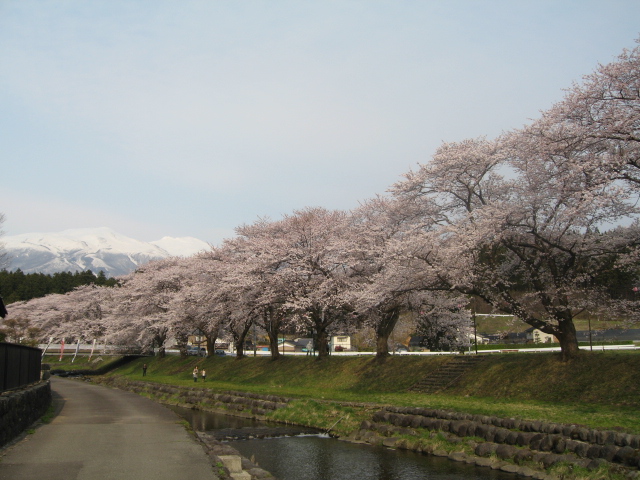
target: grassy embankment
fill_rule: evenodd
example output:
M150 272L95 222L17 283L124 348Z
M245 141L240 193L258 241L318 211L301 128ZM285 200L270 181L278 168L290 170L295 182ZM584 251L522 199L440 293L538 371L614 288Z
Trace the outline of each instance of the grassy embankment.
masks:
M584 425L594 428L620 430L640 435L640 353L586 353L568 364L559 362L557 355L548 353L493 355L467 373L456 387L435 396L409 392L408 388L449 358L443 357L394 356L381 363L370 357L331 357L320 362L314 358L287 356L275 362L265 357L248 358L238 361L232 357L217 357L209 359L190 357L145 358L137 360L109 374L124 380L140 380L177 385L282 395L295 398L290 407L274 413L274 418L325 428L330 428L337 418L343 418L335 428L336 433L347 434L381 405L412 406L450 409L472 413ZM86 357L79 357L72 366L67 359L60 362L49 360L53 368L87 368ZM194 365L207 369L207 381L194 383L191 375ZM147 377L142 377L142 363L148 363ZM374 404L368 407L348 403Z

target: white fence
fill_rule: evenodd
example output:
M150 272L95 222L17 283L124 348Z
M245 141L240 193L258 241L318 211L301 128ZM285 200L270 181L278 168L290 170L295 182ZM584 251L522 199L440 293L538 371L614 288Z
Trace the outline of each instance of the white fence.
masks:
M124 346L119 346L99 344L94 347L90 344L65 344L63 355L89 355L93 347L93 355L121 355L129 353L137 353ZM526 348L514 346L513 348L492 349L488 350L484 349L478 350L478 354L515 353L528 353L561 352L560 347ZM580 346L579 349L587 351L640 350L640 346L634 345L599 345L597 346ZM441 355L458 355L460 352L390 352L391 355L399 355L403 356L412 355L424 356ZM330 352L330 356L375 356L376 352L348 351ZM50 344L45 353L49 355L60 355L61 344ZM286 356L315 356L306 352L297 352L285 351L280 354ZM270 356L271 352L267 350L256 350L255 356ZM176 349L166 349L166 355L179 355L180 351ZM254 350L245 350L244 354L248 357L254 356ZM468 350L464 354L475 354L475 349ZM235 352L224 351L226 355L235 355ZM46 344L37 346L44 351Z

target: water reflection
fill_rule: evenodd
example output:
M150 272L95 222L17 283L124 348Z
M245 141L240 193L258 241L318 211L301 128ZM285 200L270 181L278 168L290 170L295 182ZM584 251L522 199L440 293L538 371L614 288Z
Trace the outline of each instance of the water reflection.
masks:
M502 472L451 461L445 458L422 455L417 453L358 444L352 444L328 438L305 436L301 437L288 437L259 440L228 442L245 457L253 456L259 465L280 480L414 480L418 479L451 480L475 479L480 480L513 480L516 476Z
M168 407L190 423L193 429L197 431L205 431L227 429L258 428L266 424L256 420L213 413L204 411L194 410L176 406L170 406Z

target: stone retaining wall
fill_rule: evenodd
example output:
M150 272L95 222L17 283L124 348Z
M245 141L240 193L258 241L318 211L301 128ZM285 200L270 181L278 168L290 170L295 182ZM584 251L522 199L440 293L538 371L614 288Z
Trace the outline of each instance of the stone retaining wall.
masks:
M52 398L50 383L49 381L43 381L23 388L5 392L0 397L0 447L4 446L19 435L42 416L47 410L51 404Z
M404 435L418 436L420 431L441 432L450 440L456 438L472 437L473 441L469 443L477 457L492 457L520 464L531 462L547 467L563 462L591 469L596 468L606 461L636 472L640 465L640 435L633 435L612 431L604 431L578 426L477 415L439 410L405 407L388 407L372 415L372 421L363 421L358 437L370 443L380 442L388 446L395 442L388 439Z
M474 415L437 409L432 409L404 407L389 407L374 415L374 419L384 417L385 413L416 416L425 418L425 424L433 424L429 419L444 421L443 425L452 425L452 422L466 422L464 425L471 426L494 426L499 433L508 430L516 430L529 433L542 433L548 435L559 435L569 439L597 445L614 445L620 447L630 446L635 449L640 449L640 435L633 435L620 432L591 429L577 425L560 424L537 421L527 421L514 418L506 418L478 415ZM453 423L454 427L463 425L459 423Z
M202 407L208 410L222 410L232 413L242 413L254 416L263 416L269 411L285 407L291 399L273 395L263 395L245 392L226 391L222 392L215 392L205 388L189 387L182 387L138 381L128 381L124 384L114 379L105 379L103 382L140 394L149 394L161 402Z

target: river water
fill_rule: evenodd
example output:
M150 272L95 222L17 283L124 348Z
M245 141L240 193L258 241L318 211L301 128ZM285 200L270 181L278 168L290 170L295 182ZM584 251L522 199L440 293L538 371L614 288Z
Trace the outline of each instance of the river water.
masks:
M444 480L514 480L517 476L502 472L451 461L447 459L401 450L397 450L363 444L351 444L305 429L292 429L287 433L287 427L218 414L172 407L177 413L190 422L194 430L207 432L228 443L245 457L253 459L262 468L268 471L279 480L416 480L421 479ZM303 432L299 435L257 439L266 432L282 434ZM223 440L226 438L245 438L241 440Z

